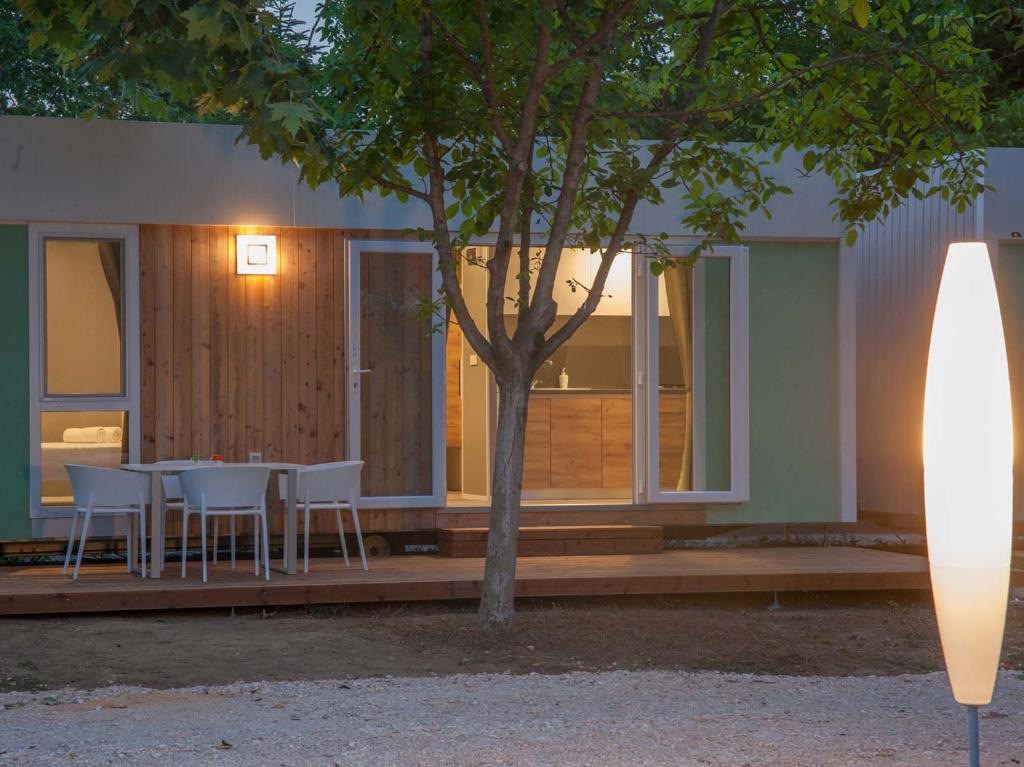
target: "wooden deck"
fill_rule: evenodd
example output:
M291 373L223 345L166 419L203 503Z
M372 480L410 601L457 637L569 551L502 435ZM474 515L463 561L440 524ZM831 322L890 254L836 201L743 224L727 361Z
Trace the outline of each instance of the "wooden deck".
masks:
M122 565L84 565L78 582L61 575L57 566L0 567L0 615L150 610L430 600L474 599L478 597L484 560L473 558L453 559L430 555L408 555L372 560L368 573L355 566L346 570L338 559L316 559L308 575L289 576L274 571L269 582L253 575L250 562L241 562L234 573L223 561L212 568L209 584L201 583L198 563L190 563L187 579L177 577L172 561L161 580L144 579L128 574ZM518 563L517 594L523 597L729 593L746 592L928 589L927 563L923 557L847 547L794 547L672 551L656 555L627 555L521 558Z

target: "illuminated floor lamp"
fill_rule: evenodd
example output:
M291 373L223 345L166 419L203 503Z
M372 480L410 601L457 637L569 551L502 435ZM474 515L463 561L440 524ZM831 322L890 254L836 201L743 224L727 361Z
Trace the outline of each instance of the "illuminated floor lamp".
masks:
M924 402L924 466L927 539L932 588L943 652L954 699L967 707L970 765L979 765L978 706L991 702L1003 636L1009 585L1012 540L1013 450L1010 388L1005 342L996 288L988 252L984 243L955 243L950 245L941 279L930 344Z

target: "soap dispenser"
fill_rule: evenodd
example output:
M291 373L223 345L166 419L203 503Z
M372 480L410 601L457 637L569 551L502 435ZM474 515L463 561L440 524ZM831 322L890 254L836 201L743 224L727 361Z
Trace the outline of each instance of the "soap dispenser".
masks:
M565 367L563 367L558 377L559 387L561 389L568 389L569 383L569 377Z

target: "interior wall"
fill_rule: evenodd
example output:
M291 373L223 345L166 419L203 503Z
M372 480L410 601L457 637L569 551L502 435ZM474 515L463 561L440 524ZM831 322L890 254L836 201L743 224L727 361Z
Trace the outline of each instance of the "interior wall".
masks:
M462 441L462 491L468 494L486 497L489 493L489 485L491 445L490 429L491 407L491 380L488 367L477 356L468 342L463 337L462 346L462 394L463 416ZM486 272L483 268L464 266L461 276L463 291L469 311L479 328L486 328Z

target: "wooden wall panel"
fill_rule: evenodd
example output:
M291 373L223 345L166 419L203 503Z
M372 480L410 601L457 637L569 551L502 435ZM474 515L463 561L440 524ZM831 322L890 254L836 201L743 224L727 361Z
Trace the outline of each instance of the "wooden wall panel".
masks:
M140 227L141 401L142 459L149 461L219 453L228 461L245 461L249 451L260 451L265 458L310 463L344 459L345 343L345 302L344 235L333 230L239 229L224 227L144 225ZM241 233L271 233L279 235L279 275L272 277L235 275L235 235ZM323 518L314 528L333 532L333 521ZM283 515L272 514L272 528L280 531ZM168 529L174 535L177 514Z

